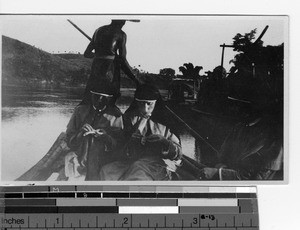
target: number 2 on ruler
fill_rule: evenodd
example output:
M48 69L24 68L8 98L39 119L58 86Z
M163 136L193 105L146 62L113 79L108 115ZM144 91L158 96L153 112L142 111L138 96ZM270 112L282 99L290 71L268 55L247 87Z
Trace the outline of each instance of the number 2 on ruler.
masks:
M124 217L123 222L124 225L128 224L128 218L126 217Z

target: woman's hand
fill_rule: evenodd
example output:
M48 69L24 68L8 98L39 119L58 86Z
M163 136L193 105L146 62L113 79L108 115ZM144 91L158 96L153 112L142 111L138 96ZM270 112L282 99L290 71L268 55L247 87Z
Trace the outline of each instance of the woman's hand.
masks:
M166 138L161 135L157 134L153 134L151 135L150 135L146 137L146 141L151 143L158 142L163 142L168 141Z
M157 134L153 134L146 137L146 143L150 145L151 146L160 146L163 150L167 150L169 146L169 143L170 145L168 138L167 140L164 136Z
M95 137L99 137L105 134L107 134L107 132L103 129L94 129L90 124L87 124L83 125L82 129L84 132L83 136L92 135Z
M139 132L134 132L136 133L133 133L131 137L133 140L137 140L143 145L145 145L146 141L146 137L144 136Z
M94 130L94 135L95 137L99 137L103 135L107 135L107 132L103 129L96 129L98 130Z
M88 135L96 133L95 132L94 128L89 124L87 124L87 123L83 125L82 128L82 129L84 132L83 136L87 136Z

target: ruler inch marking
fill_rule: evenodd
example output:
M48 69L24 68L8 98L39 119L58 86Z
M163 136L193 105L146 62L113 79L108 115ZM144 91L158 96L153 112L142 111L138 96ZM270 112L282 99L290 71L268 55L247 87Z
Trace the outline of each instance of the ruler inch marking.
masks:
M201 215L199 213L198 217L199 215L199 227L198 225L199 229L201 225Z
M64 213L41 213L43 217L39 217L37 213L16 213L7 215L7 219L11 218L18 219L22 218L22 219L29 222L27 223L19 225L13 224L1 227L1 230L38 230L42 228L45 230L49 230L53 228L52 230L68 228L76 230L81 230L85 228L87 230L92 230L95 228L99 228L96 230L104 230L105 227L107 230L120 229L127 229L138 230L138 228L145 229L152 229L163 230L163 228L170 229L174 228L174 230L187 229L191 230L202 229L212 230L223 229L246 229L258 229L259 224L258 221L258 214L254 215L249 213L216 213L216 215L213 213L204 214L198 213L173 214L169 213L162 214L165 216L153 215L151 214L141 221L139 218L139 214L133 214L125 215L131 218L128 222L131 226L125 225L122 221L120 224L119 219L123 215L116 213L94 213L87 219L88 215L84 215L78 219L78 227L75 220L68 223L69 215L64 215ZM62 223L58 222L53 222L53 217L57 217L61 218ZM107 218L104 226L103 226L101 220ZM202 214L206 216L206 219L201 219ZM193 219L197 217L199 218L197 223ZM213 215L214 221L209 217ZM95 227L93 220L97 222ZM42 226L44 221L45 227ZM68 213L72 216L73 213ZM100 227L99 221L101 222L101 226ZM20 216L13 216L21 214ZM103 217L102 214L107 216ZM168 226L167 223L167 217L168 219ZM73 227L73 221L75 225Z

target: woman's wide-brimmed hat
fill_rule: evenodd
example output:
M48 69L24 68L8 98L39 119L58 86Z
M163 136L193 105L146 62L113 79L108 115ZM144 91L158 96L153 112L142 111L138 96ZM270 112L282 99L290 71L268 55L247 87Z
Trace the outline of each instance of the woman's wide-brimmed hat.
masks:
M106 96L110 97L115 96L119 93L118 92L116 88L110 81L102 80L101 81L97 81L93 83L90 89L90 92L94 94Z
M154 85L150 84L144 84L137 87L134 97L139 100L158 100L160 98L160 94L159 91Z

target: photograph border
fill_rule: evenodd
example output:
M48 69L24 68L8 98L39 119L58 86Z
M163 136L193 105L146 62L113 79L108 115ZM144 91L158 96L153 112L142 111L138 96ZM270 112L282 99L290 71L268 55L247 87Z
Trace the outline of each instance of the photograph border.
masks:
M97 185L101 182L101 185L137 185L141 186L143 185L147 186L151 185L156 186L160 185L173 186L224 186L258 185L266 185L289 184L289 145L288 147L289 140L289 111L289 92L288 88L289 82L289 15L265 15L259 14L255 15L249 14L238 15L232 14L166 14L78 14L76 13L72 14L68 13L50 14L40 13L42 14L33 13L32 15L42 15L49 16L60 15L62 16L67 15L78 16L76 15L93 16L110 16L118 18L125 18L123 17L135 18L141 16L157 17L172 16L179 17L184 16L193 17L210 16L214 17L223 16L241 16L239 17L247 16L251 16L255 17L259 16L278 17L286 17L285 21L284 30L284 176L283 180L277 181L270 180L266 181L257 180L253 181L249 180L237 181L196 181L196 185L195 185L195 181L133 181L135 182L127 181L86 181L82 182L76 181L77 182L67 181L60 182L48 181L33 181L32 182L26 181L1 181L1 183L8 184L23 185L32 184L32 183L36 184L47 185L52 184L63 185L68 184ZM26 14L18 14L15 13L11 14L0 14L0 15L28 15ZM1 177L1 171L0 174Z

